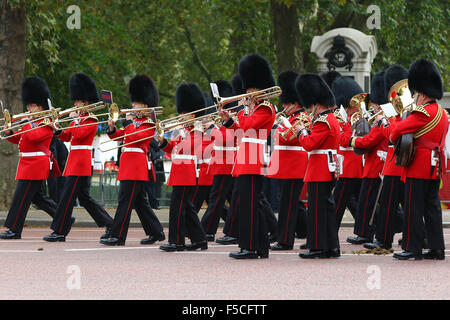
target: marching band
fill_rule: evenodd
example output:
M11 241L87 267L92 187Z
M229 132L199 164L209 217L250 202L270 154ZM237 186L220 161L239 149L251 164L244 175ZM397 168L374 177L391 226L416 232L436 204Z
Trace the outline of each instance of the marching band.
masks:
M277 87L269 61L257 54L248 54L239 60L238 71L230 83L220 80L211 85L211 95L204 93L195 82L181 82L176 91L177 117L159 121L156 116L160 113L158 88L150 75L140 74L131 79L128 89L132 106L122 129L116 126L119 114L126 113L111 103L107 131L109 139L123 143L117 180L120 184L117 210L113 218L89 194L93 165L92 159L93 141L100 121L94 111L106 106L99 98L95 81L85 74L76 72L69 80L70 97L75 106L65 111L52 108L50 92L44 80L38 77L28 77L22 83L22 101L27 112L12 116L5 110L1 138L19 146L19 160L16 177L17 184L1 239L20 239L28 209L32 203L52 216L51 233L42 239L51 242L64 242L75 220L72 213L77 198L99 227L106 227L106 232L100 238L100 244L111 246L125 245L132 209L136 210L147 237L140 244L152 244L166 240L163 227L149 204L146 183L155 180L155 169L148 156L150 142L154 139L172 162L167 185L172 187L170 204L168 243L159 246L162 251L208 250L208 242L215 241L220 244L238 244L239 250L228 254L233 259L268 258L270 250L293 250L295 237L306 229L306 244L300 247L309 251L298 254L303 259L340 257L339 230L344 212L348 208L355 219L354 236L347 238L347 242L373 249L391 250L394 234L402 231L402 251L393 255L398 260L445 259L441 206L438 192L441 179L446 170L448 114L437 102L443 95L442 78L434 63L426 59L415 60L408 69L396 64L376 73L372 80L370 93L365 93L355 81L334 71L318 75L283 71L278 76ZM58 204L45 196L42 186L49 175L60 176L61 172L50 150L50 142L54 136L72 146L62 175L67 178ZM280 183L280 208L276 218L262 191L264 179L278 179ZM300 193L307 186L307 218L303 220ZM225 220L224 237L215 239L220 219ZM205 200L209 204L201 220L197 213ZM279 96L280 111L268 100ZM270 138L272 142L270 159L264 159ZM178 135L168 140L164 133L177 130ZM60 125L64 121L71 122L66 128Z

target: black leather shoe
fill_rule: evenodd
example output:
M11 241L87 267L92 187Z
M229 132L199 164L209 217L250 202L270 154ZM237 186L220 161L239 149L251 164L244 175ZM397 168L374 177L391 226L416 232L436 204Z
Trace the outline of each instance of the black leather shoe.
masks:
M109 237L111 238L102 239L101 238L100 243L105 245L112 246L124 246L125 244L125 240L121 240L117 238L113 237Z
M372 243L364 243L363 247L364 246L367 249L371 250L375 249L380 248L384 249L389 250L393 247L392 246L391 244L385 244L381 242L376 241Z
M168 244L165 244L160 246L160 249L167 252L182 251L184 251L186 248L186 246L184 245Z
M247 259L268 258L269 255L268 250L259 251L255 250L240 249L242 250L235 252L230 252L229 257L237 259Z
M208 242L213 242L215 239L215 235L213 234L206 234L206 238Z
M57 232L54 232L50 234L43 237L43 241L44 240L48 242L65 242L65 235L56 233Z
M147 238L141 240L140 243L143 245L147 245L152 244L158 241L164 241L165 239L165 235L162 231L159 235L155 236L150 236Z
M186 250L191 251L193 251L199 249L204 250L208 249L208 244L206 240L205 241L197 242L186 245Z
M106 239L111 237L111 231L110 227L106 227L105 232L100 238L101 239Z
M233 237L227 236L222 237L224 238L220 238L216 239L216 243L218 243L224 245L237 244L238 240L238 239Z
M370 243L373 241L370 239L358 236L354 237L348 237L346 241L353 244L359 244Z
M14 232L10 230L8 230L5 232L0 234L0 239L21 239L21 235Z
M274 234L270 234L272 235L269 235L269 242L272 243L277 241L278 235Z
M430 250L424 254L423 255L424 258L430 260L445 260L445 251L443 250Z
M293 246L291 245L289 245L278 243L273 245L269 248L272 250L292 250L293 248Z
M305 259L324 258L329 258L329 256L328 251L324 250L310 250L309 252L303 253L299 253L299 257Z
M338 248L334 248L336 249L331 249L327 251L327 254L328 258L335 258L340 257L341 253L340 255L340 249Z
M303 250L308 249L308 247L306 243L301 245L300 246L299 248Z
M403 253L394 253L393 257L399 260L407 260L411 259L418 260L422 260L423 258L423 256L421 252L420 253L405 251L401 252Z

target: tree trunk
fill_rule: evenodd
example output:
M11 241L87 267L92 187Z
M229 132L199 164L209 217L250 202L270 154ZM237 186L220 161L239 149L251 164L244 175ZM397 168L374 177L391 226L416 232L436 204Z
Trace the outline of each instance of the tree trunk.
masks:
M11 8L7 0L0 0L0 98L3 102L4 107L9 109L12 114L20 113L22 111L21 100L21 83L23 79L24 73L26 54L26 18L25 3L21 2L17 8ZM15 176L17 165L17 147L6 141L1 140L0 143L0 210L4 210L8 208L14 191L15 181ZM1 113L0 118L4 118Z
M289 7L279 0L270 0L270 6L276 49L278 68L279 73L286 70L290 70L298 72L303 72L304 70L300 31L298 20L297 6L293 4Z

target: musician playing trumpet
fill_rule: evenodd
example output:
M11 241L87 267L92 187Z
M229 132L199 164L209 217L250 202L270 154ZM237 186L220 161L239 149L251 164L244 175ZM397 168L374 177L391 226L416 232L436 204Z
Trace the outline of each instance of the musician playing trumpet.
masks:
M62 141L71 143L70 151L63 175L66 178L62 195L57 207L56 214L51 225L52 233L48 235L44 236L43 240L50 242L64 242L73 222L71 218L73 209L78 198L81 206L85 208L99 227L107 227L107 232L101 237L108 237L108 230L113 220L102 206L89 195L91 180L93 169L93 142L97 129L97 118L81 108L99 101L97 88L95 82L87 75L82 73L78 73L71 76L69 81L70 97L74 102L74 107L80 111L73 111L68 115L74 119L70 124L68 129L56 131L56 136Z
M0 239L20 239L27 213L31 203L44 210L52 217L54 217L57 204L42 193L43 183L48 177L52 169L52 162L55 175L60 175L56 162L52 156L49 149L53 134L52 124L43 119L38 120L31 118L22 126L20 130L14 133L5 126L5 131L8 141L19 146L19 162L16 175L17 185L5 223L8 230L0 235ZM27 77L22 84L22 103L27 109L29 113L34 113L49 109L50 92L47 85L44 80L38 77Z
M140 244L151 244L165 239L162 226L149 204L146 192L146 184L149 179L155 180L155 174L152 162L148 160L149 144L155 133L154 122L149 118L138 112L131 123L123 129L116 129L114 120L110 119L108 123L109 127L107 133L113 139L121 137L124 143L121 157L119 170L117 178L120 182L118 205L114 219L110 229L109 238L100 239L101 244L112 246L125 244L132 210L135 209L148 238L142 240ZM133 109L140 109L144 107L155 108L159 102L159 93L153 80L148 75L140 74L130 80L129 91Z

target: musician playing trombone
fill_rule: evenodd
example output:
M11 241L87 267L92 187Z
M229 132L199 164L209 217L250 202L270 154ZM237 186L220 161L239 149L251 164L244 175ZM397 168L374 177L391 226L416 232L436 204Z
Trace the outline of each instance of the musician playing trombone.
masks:
M124 142L120 161L119 171L117 178L120 182L118 205L114 219L109 231L109 238L100 239L100 243L111 246L121 245L125 244L132 210L135 209L148 238L142 240L140 244L151 244L165 239L162 226L149 204L146 192L146 184L149 179L155 180L155 174L152 162L148 160L149 144L155 133L155 125L152 119L141 111L136 111L133 122L123 129L116 129L114 119L110 119L108 123L109 127L107 133L111 139L121 138ZM158 106L159 100L159 93L153 80L148 75L140 74L131 79L129 85L129 91L133 109L154 108Z
M113 220L102 206L93 199L89 194L92 173L93 169L92 146L95 135L97 131L97 118L86 109L81 108L95 103L99 101L98 92L95 83L88 75L82 73L78 73L71 76L69 81L70 97L74 102L74 106L73 110L69 115L73 120L68 128L65 128L56 132L57 137L62 141L71 143L70 151L63 175L66 177L63 193L57 207L56 214L51 225L52 233L43 237L43 240L50 242L64 242L66 237L70 231L72 211L78 197L80 204L86 209L99 227L107 227L107 232L103 237L108 237L108 229Z
M27 120L15 134L5 125L5 131L8 141L19 146L19 162L16 175L17 185L5 223L8 230L0 235L0 239L20 239L27 213L31 203L44 210L52 217L55 215L56 203L44 195L42 191L43 182L47 179L52 169L52 156L49 149L53 134L53 129L50 122L42 117L37 119L31 114L49 110L50 92L45 81L38 77L27 77L22 84L22 101L31 116L25 117ZM57 165L56 161L53 161L53 169L56 175L60 174Z

